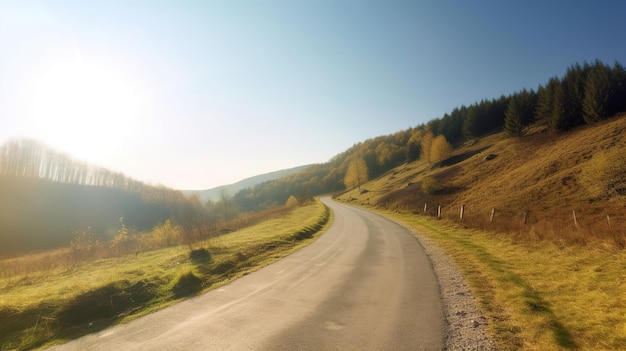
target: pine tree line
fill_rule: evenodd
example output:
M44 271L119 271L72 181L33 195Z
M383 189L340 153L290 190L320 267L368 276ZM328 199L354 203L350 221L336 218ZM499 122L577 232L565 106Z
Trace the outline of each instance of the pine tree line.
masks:
M593 64L587 63L570 66L562 78L553 77L544 85L539 87L537 92L523 90L511 96L506 112L504 127L507 133L513 136L521 136L525 127L535 123L541 123L547 125L552 132L561 132L586 123L595 123L621 112L626 111L626 71L622 65L616 62L613 67L596 60Z

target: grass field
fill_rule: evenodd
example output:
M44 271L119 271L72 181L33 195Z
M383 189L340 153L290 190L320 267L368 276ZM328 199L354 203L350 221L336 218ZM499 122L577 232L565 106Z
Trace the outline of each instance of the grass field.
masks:
M433 239L450 255L463 272L489 321L489 331L500 350L626 350L626 252L608 246L604 248L575 246L562 247L548 243L533 246L517 243L505 234L495 234L461 228L456 224L427 217L388 211L384 214Z
M191 252L189 247L183 246L152 251L115 258L97 260L69 268L58 267L33 273L9 276L0 278L0 350L25 350L55 343L99 330L113 324L129 320L172 304L181 299L222 285L272 262L305 245L329 223L330 213L322 203L317 201L310 205L296 208L285 217L271 219L251 227L208 240Z
M584 126L563 134L552 134L539 128L522 138L509 138L503 133L496 133L457 146L451 158L436 166L421 160L404 164L361 186L342 195L339 199L386 208L410 210L421 214L426 203L428 215L435 215L440 205L443 218L459 222L460 207L464 207L463 226L476 229L496 230L507 233L516 240L529 243L548 242L559 245L580 245L601 246L608 244L622 249L626 247L626 187L624 177L626 164L626 147L626 115L620 115L601 123ZM435 180L441 189L437 191L424 191L424 180ZM490 213L495 208L494 220L490 223Z

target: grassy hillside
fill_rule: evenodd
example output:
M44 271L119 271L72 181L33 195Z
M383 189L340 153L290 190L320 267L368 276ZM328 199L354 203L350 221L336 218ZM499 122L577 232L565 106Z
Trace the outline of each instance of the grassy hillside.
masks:
M553 134L538 127L522 138L510 138L501 132L468 142L457 148L449 159L436 167L421 160L405 164L362 186L344 194L341 198L384 207L401 208L422 214L425 204L428 215L436 215L439 205L443 217L461 222L468 227L509 231L514 238L528 242L551 241L557 243L575 243L579 244L600 243L624 247L624 227L626 215L623 210L625 204L619 171L624 165L620 155L626 154L626 114L598 124L584 126L566 133ZM610 170L618 167L618 176L611 178ZM464 209L464 219L460 219L461 205ZM434 188L425 187L428 182L436 184ZM494 208L493 222L489 222Z
M93 332L108 326L171 304L179 299L217 287L268 264L308 243L311 238L321 231L329 221L330 213L322 203L318 201L305 206L295 208L283 217L270 219L254 226L217 237L197 245L191 253L188 246L181 246L104 259L98 259L85 263L72 263L43 267L24 273L7 274L2 268L0 276L0 350L23 350L32 349L46 343L55 342ZM22 268L30 264L27 256L16 259ZM3 267L11 262L1 262Z

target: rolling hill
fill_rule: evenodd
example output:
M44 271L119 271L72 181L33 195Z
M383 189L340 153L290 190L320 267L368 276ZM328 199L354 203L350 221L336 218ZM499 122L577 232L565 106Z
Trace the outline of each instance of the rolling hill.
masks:
M305 165L287 169L281 170L263 174L247 178L235 183L221 186L204 190L183 190L183 194L187 195L195 194L203 202L209 201L216 202L220 200L223 193L231 197L241 190L252 187L265 182L278 179L285 176L300 172L312 165Z
M584 244L597 241L624 246L624 225L626 221L624 206L626 159L626 113L603 122L580 127L565 133L555 134L537 126L522 138L512 138L501 132L468 141L456 148L451 156L440 165L434 166L423 160L406 163L391 170L356 189L348 190L338 198L348 201L436 216L441 205L441 217L461 222L467 227L496 229L513 233L513 237L526 241L550 240L559 243L567 242ZM423 184L433 181L437 186L431 190ZM461 206L464 213L461 220Z

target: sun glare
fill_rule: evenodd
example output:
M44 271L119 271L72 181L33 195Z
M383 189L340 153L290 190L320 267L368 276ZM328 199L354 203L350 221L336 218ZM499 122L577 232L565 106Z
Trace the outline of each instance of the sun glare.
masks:
M33 131L44 141L61 148L78 158L95 159L104 156L123 141L128 139L136 132L143 102L137 85L113 66L82 61L64 62L51 65L36 78L30 98L27 115Z

